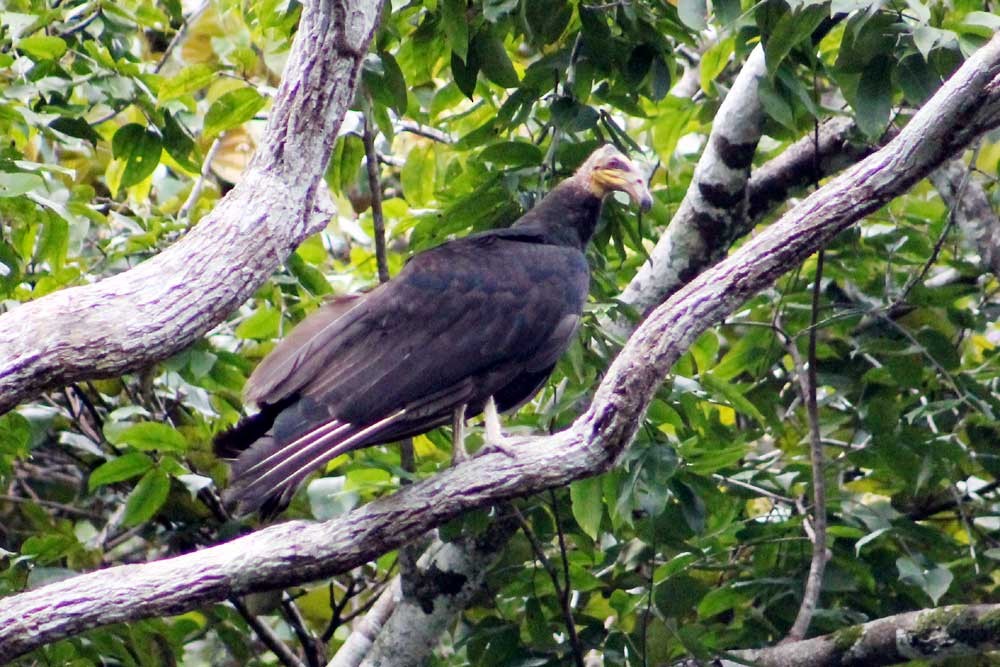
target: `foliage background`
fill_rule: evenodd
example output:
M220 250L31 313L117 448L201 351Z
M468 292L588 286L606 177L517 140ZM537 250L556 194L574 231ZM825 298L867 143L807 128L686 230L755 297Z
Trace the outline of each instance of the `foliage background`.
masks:
M512 222L602 140L639 150L652 167L655 207L640 220L621 203L611 202L590 253L595 276L584 331L538 398L509 421L511 431L548 432L571 423L621 342L606 322L638 315L616 300L678 207L721 98L752 47L764 41L769 75L759 91L768 117L756 160L761 164L830 116L848 115L871 143L899 124L1000 24L982 3L860 2L603 2L442 0L392 4L365 65L359 98L332 155L326 179L340 214L226 323L185 352L142 373L52 391L0 418L0 593L8 594L102 565L151 560L235 535L245 526L220 516L210 499L226 470L211 454L211 437L239 418L241 384L277 339L327 296L371 287L378 281L362 128L367 117L375 130L392 274L410 254L455 236ZM598 478L517 503L527 525L507 545L483 594L443 639L433 664L554 665L573 661L562 606L568 600L582 650L600 653L606 664L651 664L780 641L796 616L811 549L802 518L809 499L808 421L789 344L807 354L816 263L810 260L698 341L676 367L621 466ZM933 188L924 182L827 248L816 317L820 428L826 448L830 556L813 633L936 604L990 601L994 595L1000 519L997 503L997 279L984 270ZM0 300L3 308L127 269L173 242L224 195L252 154L302 8L295 2L207 3L9 0L0 20ZM294 646L295 618L271 600L256 600L242 613L227 603L179 616L99 629L26 657L25 664L275 664L276 658L249 640L248 617L260 618ZM404 471L398 447L371 448L334 461L296 500L286 516L329 518L449 464L448 432L416 438L417 471ZM324 639L331 655L349 633L344 617L363 612L400 565L392 553L351 574L290 591L308 629ZM980 144L968 178L997 202L997 142ZM477 511L441 531L443 539L484 530L490 514ZM697 85L673 89L693 62Z

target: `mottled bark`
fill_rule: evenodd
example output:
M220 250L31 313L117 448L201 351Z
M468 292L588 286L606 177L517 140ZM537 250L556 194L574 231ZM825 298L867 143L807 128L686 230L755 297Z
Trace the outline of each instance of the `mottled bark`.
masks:
M566 430L547 437L524 439L510 447L512 454L491 451L323 524L292 520L199 552L145 564L120 566L82 575L6 598L0 610L0 661L8 660L44 644L104 624L183 612L240 593L278 588L345 572L405 543L467 510L556 487L609 469L630 442L652 397L676 360L701 333L853 223L898 196L979 135L1000 124L1000 34L969 58L892 142L808 197L733 255L701 274L661 306L637 329L606 374L589 409Z
M371 40L381 4L378 0L319 0L307 3L263 139L242 181L179 242L137 267L93 284L65 289L20 306L0 317L0 414L45 389L89 378L118 376L176 354L227 317L254 292L305 237L324 228L333 213L316 194L343 116L353 98L360 66Z
M683 661L674 667L742 667L748 663L761 667L880 667L920 660L936 661L948 658L969 657L1000 648L1000 605L985 605L952 606L901 614L842 629L831 634L763 649L732 652L732 659L718 659L708 662Z
M953 160L931 174L930 179L933 184L949 207L954 209L955 220L965 238L978 252L983 267L1000 277L1000 220L981 184L975 180L974 174L969 173L970 167L959 160Z
M740 229L744 228L747 212L746 186L750 175L750 166L763 128L763 111L757 92L760 81L766 74L763 46L757 46L751 53L718 111L706 146L695 169L693 180L676 214L650 254L650 258L639 270L621 296L622 301L633 306L643 314L662 302L671 289L684 283L724 253Z
M486 572L496 562L504 545L516 528L516 524L509 517L497 519L483 535L445 543L435 540L418 562L416 570L402 582L401 593L394 610L363 660L360 667L417 667L423 665L445 631L468 605L473 597L482 591Z

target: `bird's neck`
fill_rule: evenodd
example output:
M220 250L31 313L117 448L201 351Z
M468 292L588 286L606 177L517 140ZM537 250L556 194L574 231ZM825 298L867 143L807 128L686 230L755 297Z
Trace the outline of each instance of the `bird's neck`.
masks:
M593 234L601 212L602 199L596 195L584 184L571 177L557 186L515 224L519 227L529 226L544 231L546 235L561 245L585 248Z

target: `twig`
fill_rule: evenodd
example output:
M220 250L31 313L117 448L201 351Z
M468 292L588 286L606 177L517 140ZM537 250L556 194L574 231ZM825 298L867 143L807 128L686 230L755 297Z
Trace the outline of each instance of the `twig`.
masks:
M262 641L278 658L287 667L307 667L272 630L252 613L248 609L238 596L230 596L230 602Z
M386 255L385 226L381 198L381 184L379 176L378 157L375 149L374 140L373 124L371 116L371 101L368 97L365 108L363 130L363 142L365 150L367 171L371 198L375 248L379 279L382 284L390 279Z
M200 5L193 10L188 16L184 18L183 22L172 39L165 49L160 59L154 69L154 73L159 73L166 63L166 62L173 50L183 38L187 31L191 22L207 9L209 2L203 1Z
M352 578L345 589L344 595L339 602L334 599L334 585L331 581L330 588L330 604L332 612L331 618L327 627L321 635L321 639L324 644L328 643L336 630L343 622L343 612L347 605L353 597L355 592L355 588L357 584L356 580Z
M396 576L377 598L367 614L357 625L332 660L328 663L327 667L357 667L364 660L383 627L394 611L401 593L400 576Z
M104 518L100 514L60 503L39 498L27 498L9 494L0 495L0 502L9 502L17 504L26 504L30 503L49 508L73 516L98 520Z
M795 505L795 499L775 493L756 485L733 478L714 473L711 477L727 485L740 487L754 492L760 495L781 503L791 505Z
M545 554L541 544L528 523L520 511L516 506L511 505L512 511L518 523L528 540L537 559L542 565L552 582L556 594L560 601L561 611L569 634L576 667L585 667L582 651L578 646L579 640L575 630L575 624L571 612L566 603L568 599L569 582L567 574L565 587L560 583L558 573L554 566Z
M203 189L205 181L208 177L211 170L211 164L221 144L221 138L217 137L213 142L204 160L202 168L198 178L195 182L187 198L181 207L178 212L178 218L182 220L188 220L191 211L197 202Z
M290 595L285 591L282 596L281 604L285 620L292 629L303 648L309 667L321 667L325 660L323 647L307 627L305 620Z
M570 583L570 576L568 558L564 533L560 522L554 490L549 490L550 501L554 517L563 569L564 586L561 598L564 616L571 645L577 663L580 667L584 666L584 654L572 615L571 598L572 591Z
M408 120L401 120L397 126L398 130L424 137L440 143L448 144L453 143L453 138L447 133L432 127Z
M809 423L810 445L810 454L813 482L812 556L806 586L796 619L787 637L788 642L804 638L818 602L822 586L822 580L827 560L826 537L826 502L823 447L820 433L817 400L816 344L817 334L816 324L818 317L824 259L824 252L822 248L817 254L816 271L813 288L812 317L808 351L808 366L803 370L796 346L792 343L787 347L795 360L796 370L805 399Z

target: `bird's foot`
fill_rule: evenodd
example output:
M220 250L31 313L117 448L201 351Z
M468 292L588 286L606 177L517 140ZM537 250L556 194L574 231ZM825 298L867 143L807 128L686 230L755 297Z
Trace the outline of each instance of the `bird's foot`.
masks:
M499 415L493 397L489 397L484 407L485 445L480 449L480 453L500 452L510 458L515 458L513 447L513 441L502 434Z

